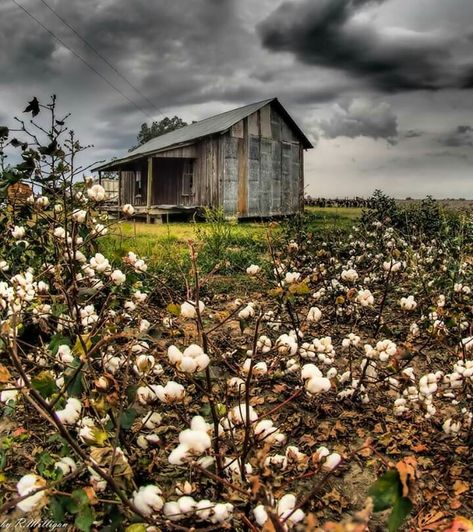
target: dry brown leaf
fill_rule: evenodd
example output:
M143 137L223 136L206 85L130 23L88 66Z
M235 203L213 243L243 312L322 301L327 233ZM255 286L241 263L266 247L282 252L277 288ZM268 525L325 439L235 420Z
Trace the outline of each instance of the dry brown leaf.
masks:
M454 492L456 496L468 491L470 487L469 483L466 482L461 480L456 480L453 486Z
M8 383L11 377L11 375L9 371L5 366L0 364L0 383Z
M416 478L416 474L417 462L414 456L408 456L401 461L396 464L396 468L398 471L402 485L402 493L403 497L407 497L409 493L410 489Z
M91 486L85 486L83 489L87 496L91 505L94 505L98 503L98 499L95 492L94 488Z
M419 516L418 521L417 519L418 528L425 531L438 529L439 522L445 518L445 514L443 512L435 510Z

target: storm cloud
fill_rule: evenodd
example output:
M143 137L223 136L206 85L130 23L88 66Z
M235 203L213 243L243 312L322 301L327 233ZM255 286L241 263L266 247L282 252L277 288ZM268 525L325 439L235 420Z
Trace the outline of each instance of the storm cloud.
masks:
M264 44L269 50L291 52L303 63L339 69L361 78L377 89L388 92L396 92L410 90L438 90L444 88L464 88L470 86L473 64L470 58L471 35L451 35L437 30L423 31L397 26L377 26L373 11L365 11L384 3L386 0L306 0L301 2L284 2L258 27Z
M357 98L348 102L340 103L335 106L333 115L329 119L321 121L320 127L324 135L328 138L336 138L342 136L350 138L354 138L362 136L377 139L384 139L392 143L394 142L398 134L398 127L397 118L390 106L385 102L375 102L366 98Z
M94 148L83 152L82 165L124 154L134 145L141 123L176 115L189 122L259 100L276 96L317 146L306 153L306 191L312 195L369 194L377 187L397 195L434 194L450 194L451 182L460 195L471 195L471 162L467 157L472 144L470 125L464 116L473 116L473 66L470 52L473 41L473 2L469 0L273 0L175 0L171 2L164 0L15 0L37 19L36 22L11 0L0 3L0 125L15 126L13 115L21 115L26 103L36 95L44 104L52 93L57 94L60 113L71 112L70 124L84 144L94 144ZM46 3L87 40L87 45L48 8ZM429 189L435 175L435 189ZM94 53L94 49L112 65Z

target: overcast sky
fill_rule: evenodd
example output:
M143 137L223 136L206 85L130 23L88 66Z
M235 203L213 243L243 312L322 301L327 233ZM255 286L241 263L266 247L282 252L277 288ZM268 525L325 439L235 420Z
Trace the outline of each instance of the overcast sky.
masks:
M370 194L377 187L396 197L473 197L473 0L161 0L15 0L129 98L129 102L35 22L11 0L0 0L0 125L7 125L33 95L45 102L51 93L57 94L60 108L72 113L70 123L85 144L94 144L83 162L107 159L125 152L134 143L141 123L176 114L188 122L276 95L317 147L306 153L306 190L312 196L339 197ZM73 27L141 92L134 90L49 10L45 2Z

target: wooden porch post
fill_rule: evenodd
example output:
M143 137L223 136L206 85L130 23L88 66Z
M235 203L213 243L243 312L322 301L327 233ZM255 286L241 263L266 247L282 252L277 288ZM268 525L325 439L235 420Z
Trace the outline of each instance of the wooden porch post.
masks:
M153 157L148 157L147 176L147 195L146 199L147 203L147 214L146 219L147 223L151 223L151 217L150 212L152 201L151 203L152 198L152 194L153 172Z

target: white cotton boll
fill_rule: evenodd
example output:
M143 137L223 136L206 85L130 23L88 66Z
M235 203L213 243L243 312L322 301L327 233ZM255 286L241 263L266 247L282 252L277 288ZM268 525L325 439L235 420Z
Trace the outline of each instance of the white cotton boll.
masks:
M361 306L366 307L374 305L374 297L371 292L370 290L366 289L364 290L360 290L357 295L356 300Z
M246 273L249 275L254 276L258 274L261 270L261 268L257 265L252 264L246 269Z
M97 184L94 185L87 189L87 194L89 198L93 201L100 202L104 200L106 196L105 190L101 185Z
M317 461L321 461L324 458L328 456L329 456L330 452L328 448L324 446L322 446L318 448L315 453Z
M264 362L259 362L255 364L254 363L252 370L252 374L256 377L264 376L268 371L267 364ZM246 375L250 372L251 364L252 360L248 358L249 359L246 359L243 365L243 370Z
M399 302L400 305L403 310L410 311L414 310L417 306L417 302L414 300L414 296L411 295L406 298L407 297L402 297Z
M287 272L284 278L285 283L290 284L292 284L298 282L301 277L301 274L297 272Z
M177 521L184 518L182 517L185 517L181 515L181 511L178 503L174 501L170 501L172 502L166 502L163 507L163 512L166 517L172 521Z
M35 474L27 474L22 477L16 485L16 488L19 496L24 496L40 488L45 487L47 483L45 479ZM21 501L16 504L17 508L26 513L35 511L39 509L47 503L48 498L45 490L42 490Z
M253 514L256 522L259 526L263 526L268 520L268 515L263 505L259 505L253 509Z
M13 229L11 231L12 236L16 239L21 239L25 237L26 231L24 227L15 225Z
M296 499L295 495L291 494L285 494L279 501L277 505L277 512L280 516L284 513L290 511L295 507L296 503Z
M307 317L307 321L315 323L319 321L321 319L322 315L322 314L321 310L317 307L311 307L308 313Z
M241 310L238 314L239 319L244 320L246 320L254 316L255 314L254 304L253 303L249 303L246 307Z
M63 423L67 425L72 425L76 423L79 419L81 414L82 409L82 405L80 401L76 398L69 398L66 402L64 409L55 411L55 416Z
M200 454L204 453L211 445L211 440L209 435L205 432L198 430L186 429L179 434L179 440L180 444L186 445L190 451Z
M155 392L158 398L163 402L170 404L182 401L185 396L185 391L184 387L180 384L173 381L169 381L165 386L157 385L155 388Z
M341 455L337 453L333 453L328 456L327 456L325 461L323 465L323 468L330 471L334 469L338 466L341 461Z
M316 377L322 377L323 375L319 368L315 365L310 363L302 366L301 373L301 377L303 380L310 379Z
M229 414L229 418L232 423L237 424L246 424L247 420L247 406L245 403L241 403L230 410ZM248 408L249 417L249 421L252 422L256 421L259 417L254 409L251 405Z
M338 373L337 368L333 367L331 368L330 368L326 375L326 376L328 379L332 379L332 378L336 377L337 373Z
M181 305L181 315L182 317L191 319L197 317L196 306L195 302L189 301L187 301L182 304ZM199 302L199 308L200 314L202 314L205 308L204 302L200 301Z
M196 344L191 344L184 350L183 355L184 356L188 356L194 358L204 353L203 349L198 345Z
M162 497L162 492L158 486L154 485L141 486L138 491L133 491L133 504L147 517L159 512L164 507L164 500Z
M214 503L207 499L202 499L204 500L199 501L196 506L196 514L200 519L204 521L209 520L210 517L212 513L212 511L214 507Z
M0 391L0 402L7 404L10 401L15 401L17 396L18 396L19 391L17 390L4 390Z
M59 461L55 462L54 467L60 469L63 473L64 477L76 471L77 470L77 466L75 462L72 458L68 457L62 457Z
M187 514L191 512L196 508L197 504L193 497L184 495L186 496L184 496L180 497L177 502L181 513L187 513Z
M135 211L134 207L130 204L125 204L124 206L123 204L122 211L123 213L128 216L132 216L133 215Z
M188 445L183 444L179 444L170 454L168 458L168 462L173 465L182 465L188 460L191 455L191 450Z
M194 416L191 421L191 429L194 431L200 431L206 433L210 432L212 430L212 426L208 424L202 416Z
M87 211L79 209L75 209L72 214L72 218L75 222L80 223L84 223L86 219L87 215Z
M122 271L117 269L113 271L110 277L110 278L113 283L114 284L118 286L123 284L126 280L126 276Z
M272 347L272 343L270 338L264 335L261 335L258 340L256 345L257 349L258 350L259 350L264 354L268 353L271 349Z
M461 423L459 422L455 422L450 418L443 423L442 427L444 432L449 435L457 435L461 428Z
M341 274L341 279L345 282L355 282L358 278L359 276L355 269L349 269L347 270L343 270Z
M193 358L189 357L183 357L181 361L178 366L180 370L186 373L194 373L197 367L196 361Z
M302 509L297 509L296 511L292 513L292 515L287 519L293 524L295 524L304 520L305 516L305 514Z
M162 417L159 413L155 412L150 412L142 419L143 427L150 430L154 430L156 427L160 425L162 421Z
M238 377L233 377L229 379L228 378L227 385L228 388L231 393L244 393L246 386L246 384L244 380Z
M69 345L64 344L60 346L59 346L57 351L56 358L61 362L65 364L69 364L73 362L74 358L74 357L71 350Z
M331 387L331 383L330 380L324 377L315 377L308 379L305 383L305 387L308 392L312 394L318 394L324 392L329 391Z
M233 510L233 505L230 503L218 503L214 506L210 521L215 524L218 523L223 523L227 521L231 518Z
M182 352L175 346L171 345L168 349L167 355L169 360L171 364L175 365L179 364L182 360L183 356Z

